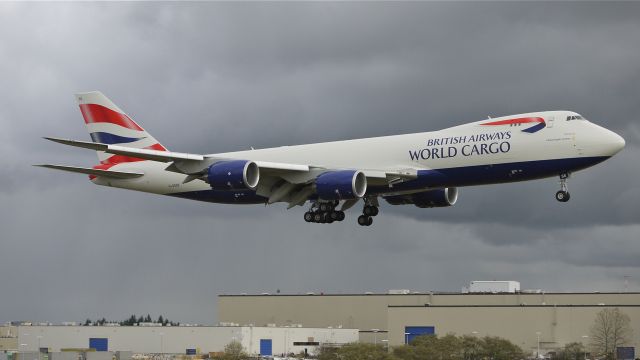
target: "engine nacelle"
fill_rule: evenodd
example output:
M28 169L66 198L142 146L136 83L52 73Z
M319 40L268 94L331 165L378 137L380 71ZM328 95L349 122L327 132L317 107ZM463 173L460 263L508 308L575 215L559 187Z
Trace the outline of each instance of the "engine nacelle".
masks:
M445 207L452 206L457 202L458 194L457 188L445 188L443 189L439 189L410 194L385 197L385 200L392 205L400 205L413 204L417 207L422 208Z
M336 200L362 198L365 195L367 187L367 183L366 176L361 171L353 170L342 170L338 171L334 171L326 172L318 176L315 181L316 189L319 198L325 200Z
M206 181L215 189L237 190L242 189L254 189L257 185L259 181L259 168L255 162L244 160L230 160L228 161L220 161L211 165L208 169L206 177Z

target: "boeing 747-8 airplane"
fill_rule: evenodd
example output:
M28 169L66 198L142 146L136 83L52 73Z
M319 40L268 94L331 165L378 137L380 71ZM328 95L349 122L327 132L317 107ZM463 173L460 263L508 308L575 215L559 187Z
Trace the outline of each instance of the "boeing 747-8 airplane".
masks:
M548 111L493 118L432 132L399 135L204 155L172 152L167 149L100 92L88 92L75 95L92 141L88 142L46 137L51 141L96 151L101 164L89 168L47 164L37 166L85 174L96 184L210 202L233 204L258 204L287 203L289 208L310 202L309 210L303 215L306 222L327 223L345 220L345 211L363 200L362 214L358 218L358 225L369 226L378 213L379 197L394 205L412 204L420 208L454 206L458 197L458 187L513 182L559 176L561 187L554 197L561 202L568 201L567 179L571 173L593 166L611 157L623 149L625 142L622 137L587 120L577 113L569 111Z

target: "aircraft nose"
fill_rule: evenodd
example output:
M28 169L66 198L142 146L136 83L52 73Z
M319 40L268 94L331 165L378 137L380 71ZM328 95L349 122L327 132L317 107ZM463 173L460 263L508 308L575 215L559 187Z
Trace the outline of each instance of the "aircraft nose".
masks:
M607 129L608 133L606 137L606 143L607 147L611 153L611 155L614 155L619 152L624 148L626 143L624 139L619 135L612 131L608 130Z

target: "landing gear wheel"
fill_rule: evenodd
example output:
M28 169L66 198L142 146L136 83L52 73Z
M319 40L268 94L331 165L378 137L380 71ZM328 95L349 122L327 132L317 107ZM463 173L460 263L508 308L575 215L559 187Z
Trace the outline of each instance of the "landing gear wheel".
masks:
M366 205L363 209L363 214L367 216L376 216L378 213L378 208L374 206L368 205Z
M305 212L304 216L304 220L307 222L309 222L313 221L313 213L309 212Z
M368 226L372 224L372 218L366 215L360 215L357 220L359 225L364 226Z
M569 201L570 197L568 190L567 184L567 180L570 176L569 172L564 172L559 174L560 180L561 190L557 191L555 196L557 201L561 202L565 202Z
M321 216L321 221L319 222L324 223L328 223L330 219L329 215L327 214L329 213L322 213Z
M313 214L313 221L317 223L320 223L322 219L322 214L318 212L317 212Z
M333 211L329 213L331 219L335 221L339 221L339 212L337 211Z
M319 208L321 212L325 212L329 210L330 205L327 203L320 203Z
M343 221L345 219L345 215L344 211L337 211L338 217L337 221Z
M555 196L557 201L562 202L568 202L570 198L570 196L569 192L562 190L559 191L555 193L557 194Z

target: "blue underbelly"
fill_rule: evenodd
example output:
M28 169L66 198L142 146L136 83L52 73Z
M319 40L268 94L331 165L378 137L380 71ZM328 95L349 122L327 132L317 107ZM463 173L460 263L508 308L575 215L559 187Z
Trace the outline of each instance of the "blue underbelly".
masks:
M431 188L456 187L524 181L556 176L563 172L571 172L581 170L597 164L609 158L607 157L586 157L580 158L545 160L449 168L433 170L419 170L417 179L395 185L391 188L384 186L371 187L367 188L367 194L383 195L387 193L402 191L419 190ZM172 196L201 201L228 204L262 204L267 202L267 198L258 195L253 191L249 190L235 191L217 190L211 189L207 190L168 194Z
M267 198L258 195L252 190L231 191L210 189L210 190L193 191L187 192L167 194L171 196L183 198L200 201L228 204L261 204L266 203Z
M473 166L418 171L418 179L393 186L395 191L428 188L455 187L515 182L538 179L556 176L563 172L573 172L593 166L607 159L609 157L587 157L580 158L545 160Z

